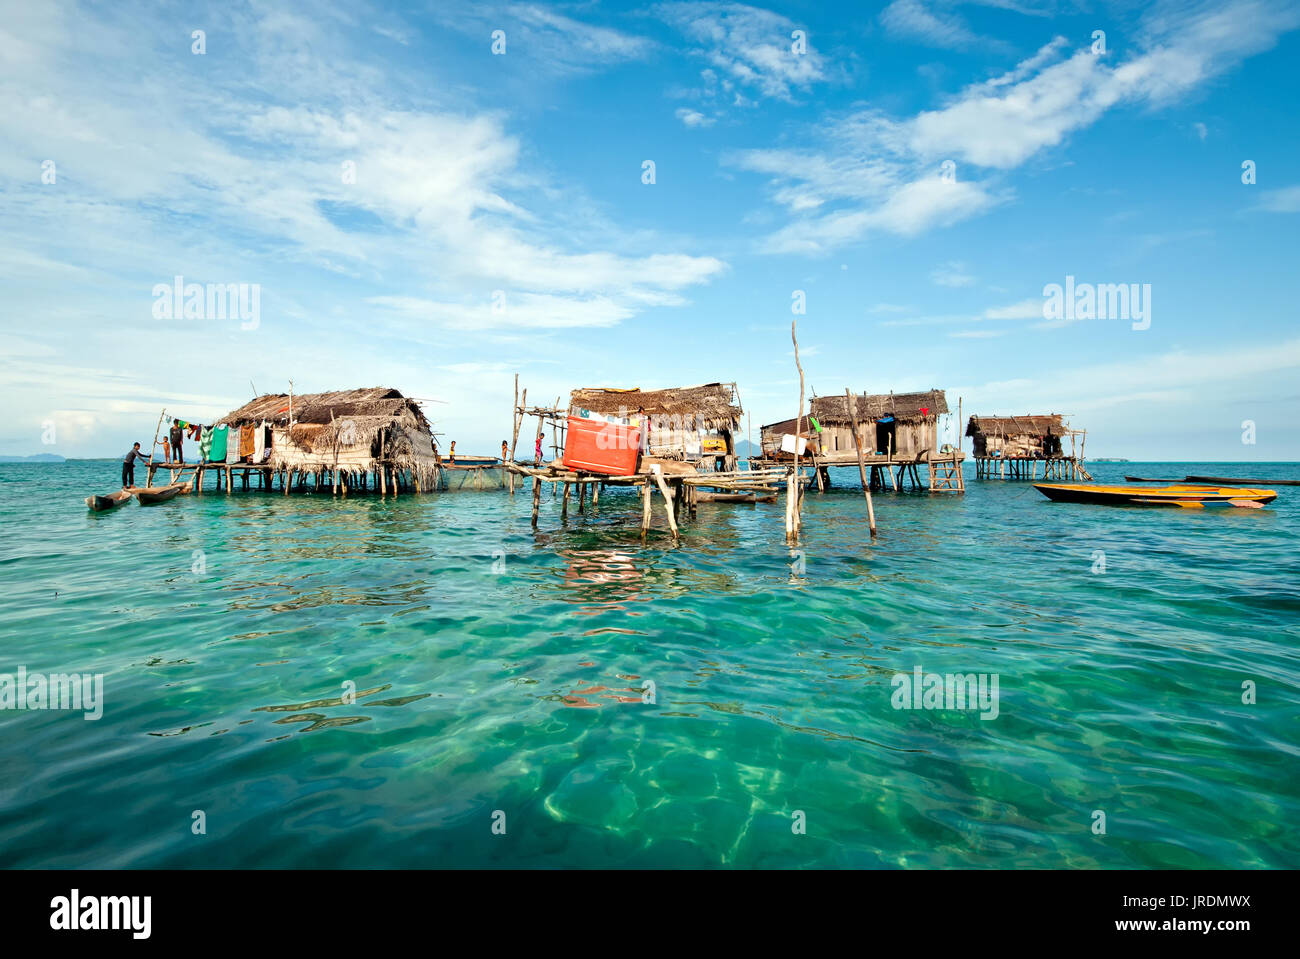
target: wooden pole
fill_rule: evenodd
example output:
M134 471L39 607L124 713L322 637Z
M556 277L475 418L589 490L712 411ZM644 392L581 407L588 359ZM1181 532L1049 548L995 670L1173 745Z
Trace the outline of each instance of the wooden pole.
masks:
M642 521L641 530L643 539L650 529L651 521L651 491L649 479L642 486Z
M799 357L799 350L797 340L797 320L792 320L792 341L794 348L794 357L799 374L800 384L798 416L796 422L795 455L795 503L793 517L793 531L797 532L801 524L799 495L801 486L798 480L799 472L799 441L804 431L803 424L803 408L805 392L805 385L804 374Z
M146 487L151 486L152 474L152 468L154 456L154 452L158 444L158 438L160 431L162 422L165 416L165 407L160 411L160 415L156 426L155 433L149 456L148 464L151 468L148 472L146 483Z
M861 479L868 511L870 534L873 538L877 535L877 529L871 492L866 472L864 452L859 434L859 427L856 415L856 402L846 386L845 393L849 408Z
M518 380L520 376L516 372L514 379L515 404L512 410L512 438L509 452L510 462L514 462L518 435L522 419ZM513 472L508 471L510 496L513 496L515 483ZM524 394L524 402L526 405L526 388Z
M678 529L674 513L674 502L673 497L664 480L661 467L657 462L652 466L654 479L664 499L667 518L674 540L678 539Z
M532 501L532 512L531 521L534 528L537 526L538 522L540 497L541 481L540 477L534 477Z
M788 542L794 538L794 502L796 479L797 474L793 469L787 477L786 484L785 529Z

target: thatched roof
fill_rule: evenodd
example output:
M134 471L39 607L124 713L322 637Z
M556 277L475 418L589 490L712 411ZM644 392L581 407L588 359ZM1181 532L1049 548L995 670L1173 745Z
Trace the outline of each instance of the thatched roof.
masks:
M330 449L340 446L370 446L381 429L397 424L417 432L429 432L430 424L415 401L405 397L395 388L376 387L311 394L295 394L292 399L293 424L289 432L291 440L308 451ZM217 421L234 427L265 422L278 426L289 425L290 394L263 394ZM398 448L390 452L399 457L407 453L408 443L397 437Z
M1064 435L1067 431L1062 414L1028 415L1021 416L980 416L972 415L969 419L965 436L972 437L982 433L986 436L1004 436L1008 437L1024 435L1039 436L1046 435L1049 430L1055 435Z
M733 428L739 423L742 415L734 383L711 383L698 386L656 390L597 388L585 388L572 391L570 410L586 409L604 415L629 415L641 409L649 416L691 417L706 428L724 427Z
M798 418L791 418L779 422L763 425L761 429L762 433L778 436L786 434L795 434L798 430ZM807 436L814 431L806 414L802 419L803 436Z
M885 394L867 394L854 396L858 422L871 422L892 414L898 422L915 423L949 412L944 392L936 388L925 392ZM845 395L833 395L813 398L810 405L810 414L823 424L840 425L851 425L852 420Z
M376 417L389 420L398 418L408 409L424 426L429 424L415 401L404 397L397 389L376 387L311 394L295 394L292 399L293 421L298 424L327 424L334 420ZM221 422L233 425L266 421L276 425L283 425L289 422L290 398L288 393L262 395L231 412Z

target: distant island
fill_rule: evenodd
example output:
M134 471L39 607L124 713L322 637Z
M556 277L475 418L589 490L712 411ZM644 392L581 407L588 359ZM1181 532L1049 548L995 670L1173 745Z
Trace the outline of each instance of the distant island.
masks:
M20 463L24 462L39 463L60 463L65 462L65 457L54 454L43 453L26 456L0 455L0 463Z
M1090 457L1089 460L1094 463L1126 463L1131 461L1125 458L1095 457Z

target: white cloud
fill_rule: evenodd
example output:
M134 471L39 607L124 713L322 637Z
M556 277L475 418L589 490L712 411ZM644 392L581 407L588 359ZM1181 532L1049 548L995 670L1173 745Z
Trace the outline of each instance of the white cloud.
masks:
M1267 212L1282 213L1295 213L1300 212L1300 185L1277 189L1261 191L1260 200L1254 205L1253 209Z
M687 127L706 127L714 124L715 119L707 116L698 111L685 108L680 108L675 112L675 116Z
M583 61L611 62L642 58L649 53L653 45L647 38L626 34L616 30L578 21L534 4L520 4L507 7L507 12L527 27L526 39L529 44L544 40L546 56L553 58L558 56L567 63L580 66Z
M1043 318L1044 301L1040 298L1029 298L1010 305L988 309L983 313L983 318L991 320L1026 320L1039 319Z
M1137 42L1139 52L1113 66L1086 46L1067 57L1065 39L1057 37L1005 74L968 87L943 106L897 120L872 107L832 120L808 135L821 148L766 148L733 153L725 159L731 165L768 176L772 198L794 218L760 244L768 252L820 254L879 231L908 237L982 213L1008 198L1008 190L996 187L987 171L1009 171L1096 121L1108 110L1120 104L1163 106L1243 59L1276 43L1277 36L1300 23L1296 6L1277 7L1254 0L1238 0L1221 8L1204 7L1174 16L1149 18ZM946 176L935 175L951 160Z
M976 278L970 274L966 265L959 261L949 261L932 271L930 275L932 282L939 286L952 287L966 287L972 285Z
M685 304L688 291L723 274L723 261L611 222L574 184L551 181L501 113L477 111L461 89L449 94L425 72L393 69L391 39L417 48L421 37L365 8L323 7L306 17L269 3L222 10L209 27L207 58L190 55L187 30L178 42L173 17L136 8L45 4L21 6L0 27L0 138L13 148L0 151L0 215L7 227L0 260L6 291L0 329L17 329L32 315L57 334L56 355L11 352L0 366L0 390L21 397L6 414L21 442L55 409L95 420L85 442L113 445L137 429L144 409L184 407L191 416L218 415L244 397L250 374L262 389L284 389L287 375L304 391L383 381L413 393L429 383L431 365L405 359L418 348L473 363L509 338L530 363L559 352L545 331L608 327L653 309ZM241 355L239 364L201 364L185 374L139 362L138 342L160 336L150 312L152 286L179 274L198 282L260 282L261 327L241 335L237 323L188 323L183 331L187 355ZM645 55L649 43L524 5L515 14L510 56L523 55L519 41L545 34L580 64ZM57 184L41 184L41 162L57 161ZM215 54L218 35L247 39ZM489 310L495 290L504 291L505 313ZM344 182L342 162L355 163L355 182Z
M891 35L908 39L918 40L929 45L949 49L964 49L979 45L993 46L993 42L972 32L961 17L949 12L932 10L919 0L894 0L880 15L880 22Z
M795 90L807 91L813 84L827 79L824 60L814 47L805 27L779 14L737 3L663 3L654 9L657 14L699 45L696 51L708 61L712 69L705 74L706 87L697 95L716 98L720 93L730 95L734 104L745 105L750 99L735 92L738 87L750 91L754 95L788 101L793 100ZM794 53L792 33L805 29L806 53Z
M1189 403L1197 397L1215 397L1208 401L1222 407L1221 393L1214 390L1226 384L1251 384L1269 377L1294 382L1294 371L1300 370L1300 338L1277 343L1195 352L1179 349L1157 354L1139 353L1135 344L1133 357L1113 362L1060 368L1041 378L1026 378L960 387L971 409L1031 410L1047 407L1081 413L1111 409L1128 414L1135 404L1154 402ZM1189 414L1185 407L1179 411L1181 419Z

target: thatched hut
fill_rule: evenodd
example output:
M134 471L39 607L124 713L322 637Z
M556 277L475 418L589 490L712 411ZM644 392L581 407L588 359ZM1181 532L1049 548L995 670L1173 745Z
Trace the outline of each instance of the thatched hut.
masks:
M221 422L233 428L262 429L270 444L262 464L271 469L289 472L376 475L376 488L384 489L401 474L408 474L417 489L435 489L437 471L430 423L415 401L390 388L378 387L299 395L264 394L228 414Z
M699 463L714 458L725 469L735 469L734 435L743 415L736 383L711 383L697 386L655 390L600 388L584 388L571 391L569 414L582 418L592 413L608 418L632 421L644 418L648 423L648 436L643 449L653 456Z
M806 415L802 421L803 431L799 432L799 418L792 418L765 425L760 428L760 448L762 458L780 459L783 454L783 444L788 446L790 442L785 437L801 436L809 442L816 434Z
M912 458L924 453L937 454L939 450L938 433L938 417L949 412L944 391L934 389L923 392L854 395L853 399L862 448L867 455L893 455ZM804 430L800 435L806 438L813 451L832 460L857 455L853 434L853 420L846 395L813 397L803 422ZM762 427L763 452L782 450L782 434L795 435L795 420L788 420ZM813 424L813 419L822 428L819 432Z
M1061 414L1029 414L1021 416L970 416L965 435L973 439L973 452L976 457L996 456L1013 457L1025 457L1045 459L1063 455L1062 438L1072 433Z

